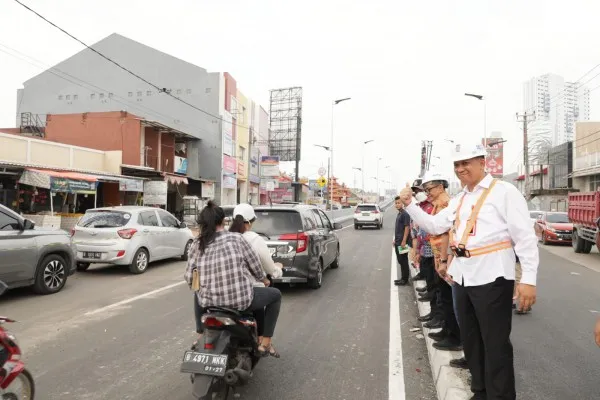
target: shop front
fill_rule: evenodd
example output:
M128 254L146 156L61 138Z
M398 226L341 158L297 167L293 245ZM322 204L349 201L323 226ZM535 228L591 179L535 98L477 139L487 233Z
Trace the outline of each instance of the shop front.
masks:
M237 173L237 160L234 158L227 155L223 155L223 165L222 188L221 205L233 205L237 204L237 192L238 186Z

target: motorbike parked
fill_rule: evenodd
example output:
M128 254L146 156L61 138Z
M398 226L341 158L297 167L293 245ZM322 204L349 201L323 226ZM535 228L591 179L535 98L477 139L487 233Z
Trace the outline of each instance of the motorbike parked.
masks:
M35 385L33 377L29 371L25 368L25 365L21 358L22 353L14 335L4 329L3 324L17 322L9 318L0 316L0 400L33 400L35 392ZM7 286L4 282L0 281L0 296L6 291Z
M204 328L202 339L192 350L185 352L181 366L181 372L191 374L194 398L200 400L226 400L233 388L246 384L252 376L252 372L261 357L258 349L257 324L252 314L248 314L234 310L221 307L209 307L202 317L202 321Z

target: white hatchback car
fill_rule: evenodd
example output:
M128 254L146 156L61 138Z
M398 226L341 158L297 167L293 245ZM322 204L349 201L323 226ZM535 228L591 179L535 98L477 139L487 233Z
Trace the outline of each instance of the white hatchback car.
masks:
M71 243L76 255L77 268L80 272L87 270L92 263L127 265L132 273L140 274L146 271L149 262L176 257L185 260L190 246L194 238L193 233L184 223L180 222L171 214L164 210L151 207L129 206L90 209L80 219L71 232Z
M383 214L378 204L360 204L356 206L354 217L354 228L357 229L361 228L364 226L374 226L380 229L383 227Z

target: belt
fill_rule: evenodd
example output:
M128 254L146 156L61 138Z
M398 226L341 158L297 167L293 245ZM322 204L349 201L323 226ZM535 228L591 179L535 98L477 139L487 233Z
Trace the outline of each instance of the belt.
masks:
M451 246L451 249L455 257L462 257L469 258L473 256L478 256L506 249L513 248L512 243L509 239L508 241L499 242L477 248L471 249L467 249L459 244L458 246L454 245Z

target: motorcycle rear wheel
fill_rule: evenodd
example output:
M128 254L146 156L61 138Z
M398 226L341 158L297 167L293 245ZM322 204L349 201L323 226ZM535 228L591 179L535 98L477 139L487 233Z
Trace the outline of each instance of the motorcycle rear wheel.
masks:
M0 389L1 400L34 400L35 392L35 383L32 374L25 368L13 381L6 389Z

